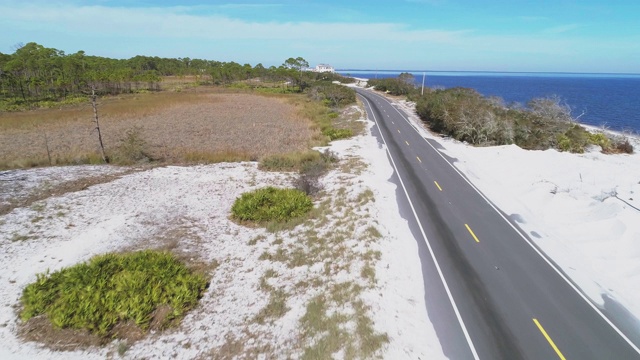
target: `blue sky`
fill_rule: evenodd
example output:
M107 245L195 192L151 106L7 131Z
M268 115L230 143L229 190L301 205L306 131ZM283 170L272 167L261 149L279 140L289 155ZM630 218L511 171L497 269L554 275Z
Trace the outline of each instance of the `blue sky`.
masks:
M83 50L88 54L120 58L142 55L201 58L252 64L279 65L287 58L302 56L311 64L328 63L338 68L493 71L530 71L640 73L640 1L548 0L533 1L511 0L397 0L393 1L357 0L306 1L302 0L180 1L63 0L35 1L0 0L0 52L11 53L15 44L32 41L70 53Z

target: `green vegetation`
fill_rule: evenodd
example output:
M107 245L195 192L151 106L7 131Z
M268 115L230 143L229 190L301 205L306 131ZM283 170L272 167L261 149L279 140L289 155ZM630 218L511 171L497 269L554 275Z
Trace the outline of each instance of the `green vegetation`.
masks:
M621 148L628 149L624 147L625 139L610 139L604 133L592 134L575 122L571 115L571 110L556 97L532 99L525 107L509 107L503 104L501 99L484 97L472 89L462 88L430 91L417 99L416 110L423 121L434 131L474 145L486 146L494 145L515 144L525 149L542 150L552 148L562 151L582 153L588 145L598 145L602 147L603 152L619 152Z
M410 95L416 91L416 88L414 84L414 76L409 73L402 73L396 78L374 79L370 79L368 82L369 86L373 86L376 90L380 91L387 92L392 95Z
M310 211L313 206L312 202L308 195L301 191L296 189L280 189L272 187L267 187L243 194L236 200L231 210L234 218L241 221L270 222L269 221L285 222L304 215Z
M20 315L24 322L43 313L56 328L85 329L99 336L109 336L114 326L120 323L132 322L145 331L153 320L161 328L182 317L187 311L195 306L208 284L204 276L193 273L168 252L141 251L127 254L108 254L94 257L87 263L83 263L48 274L39 274L36 281L25 288L22 298L23 309ZM163 318L158 318L157 310L163 307L167 310Z
M321 81L310 87L308 91L309 97L317 101L323 101L329 106L335 108L341 107L356 102L356 98L355 91L347 87L329 82L325 81Z
M332 359L332 354L342 349L347 359L360 358L368 359L375 355L389 339L387 335L376 333L371 320L367 315L367 306L358 298L362 289L356 284L349 282L335 284L327 294L317 296L308 303L305 314L301 320L304 339L314 339L313 343L306 347L302 359ZM347 303L353 307L354 313L349 315L336 311L331 311L330 303L342 304ZM349 329L353 326L355 331Z
M161 89L162 77L193 78L196 84L223 85L251 89L270 89L279 92L303 92L317 81L327 82L338 80L345 82L353 81L336 74L320 73L303 71L308 65L307 61L301 57L287 59L281 66L265 68L262 64L255 65L188 58L165 58L146 56L138 56L128 59L115 59L87 55L83 50L72 54L66 54L62 51L32 42L25 44L20 44L12 55L0 53L0 111L17 111L34 108L47 108L67 104L85 103L87 90L94 89L100 95L156 91ZM276 88L268 84L276 83ZM176 91L182 91L180 86Z
M126 130L122 139L120 139L120 143L110 161L114 164L123 165L131 165L137 163L149 161L151 159L146 150L147 145L142 135L142 128L138 126Z
M322 153L314 150L310 150L305 152L267 156L261 160L259 166L261 170L272 171L298 171L302 172L313 167L321 167L325 169L329 167L329 165L338 160L329 152Z

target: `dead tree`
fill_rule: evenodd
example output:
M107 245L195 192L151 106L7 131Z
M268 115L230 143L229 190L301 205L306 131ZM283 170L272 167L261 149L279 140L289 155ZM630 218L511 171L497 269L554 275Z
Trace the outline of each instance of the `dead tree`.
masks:
M52 162L51 154L49 144L48 137L46 132L45 130L44 134L46 151L47 153L49 164L51 166L53 165Z
M102 158L105 163L109 163L109 159L106 155L101 134L99 123L99 120L97 108L97 96L95 93L95 87L92 87L91 99L94 115L94 121L96 126L95 128L97 131L98 137L101 153Z

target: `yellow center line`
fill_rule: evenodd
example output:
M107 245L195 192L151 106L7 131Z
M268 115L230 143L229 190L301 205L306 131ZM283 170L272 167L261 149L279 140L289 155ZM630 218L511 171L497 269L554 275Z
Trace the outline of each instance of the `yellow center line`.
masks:
M408 141L405 141L406 145L408 145L409 147L409 145Z
M417 160L421 163L422 163L422 160L417 156L416 155Z
M542 326L538 321L537 319L533 318L533 321L543 335L550 345L554 350L561 360L566 360L565 358L553 341Z
M437 181L434 181L435 184L440 191L442 191L442 188L440 186Z
M471 229L468 224L465 224L465 226L470 233L474 239L475 241L479 243L479 240Z

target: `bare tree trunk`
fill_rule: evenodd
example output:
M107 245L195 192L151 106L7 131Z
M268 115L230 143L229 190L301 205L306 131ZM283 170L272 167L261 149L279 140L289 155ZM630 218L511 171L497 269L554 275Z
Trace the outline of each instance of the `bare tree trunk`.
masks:
M45 145L47 153L49 164L51 166L53 165L52 162L50 150L48 141L48 137L46 131L44 132L45 144Z
M100 129L99 122L97 107L97 103L96 101L97 97L95 93L95 87L92 87L92 91L91 98L94 115L94 121L96 125L96 129L98 134L98 138L101 151L101 155L103 160L105 163L109 163L109 160L105 153L103 142Z

